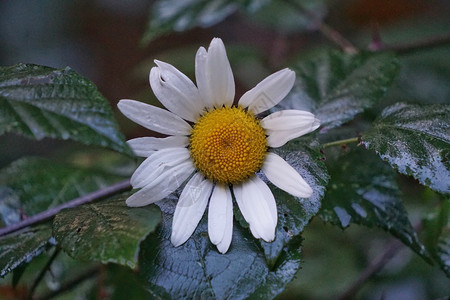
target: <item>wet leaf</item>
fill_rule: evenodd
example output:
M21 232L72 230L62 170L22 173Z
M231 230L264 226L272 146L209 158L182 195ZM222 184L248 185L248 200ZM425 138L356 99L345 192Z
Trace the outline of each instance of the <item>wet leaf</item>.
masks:
M297 198L290 195L269 183L271 189L277 202L278 218L278 222L276 232L276 239L270 243L265 242L261 240L261 244L264 250L266 258L270 266L275 265L284 248L294 237L299 235L303 231L305 226L309 223L310 219L318 213L328 180L328 174L325 165L321 159L322 155L320 154L317 142L312 142L308 139L302 139L290 143L284 147L273 151L283 158L298 171L314 191L312 196L307 199Z
M450 106L445 104L425 105L414 105L402 103L398 103L387 108L382 112L381 116L370 130L363 135L362 142L368 149L375 150L380 157L401 173L412 176L422 184L442 193L450 193L450 166L449 162L450 148Z
M353 119L358 114L370 107L385 94L386 90L391 86L398 72L398 64L396 59L393 55L386 53L381 54L363 53L354 55L332 50L317 54L309 59L301 61L297 64L292 66L297 75L294 87L290 94L276 108L281 109L298 109L310 111L321 121L321 133Z
M20 266L31 261L35 257L41 254L48 247L55 243L51 240L51 226L48 224L43 224L24 229L24 230L0 238L0 277L3 277L10 272Z
M246 298L265 299L273 298L283 290L287 283L291 281L300 266L300 236L285 247L275 267L270 270L256 240L252 238L248 231L243 229L235 222L233 229L233 238L230 248L226 254L220 254L214 245L209 241L206 217L202 220L191 238L184 244L176 248L170 243L172 217L178 197L171 196L166 199L157 203L163 212L163 222L160 230L157 235L151 235L142 244L139 262L140 277L147 282L148 287L155 296L167 299L190 299L194 298L217 299L242 299Z
M65 140L69 139L89 145L95 145L109 148L122 153L133 155L119 130L108 102L99 92L95 85L69 68L58 70L49 67L27 64L19 64L11 67L0 67L0 134L7 132L12 132L24 135L28 137L40 140L46 137L56 138Z
M220 22L230 15L239 10L243 11L252 12L259 10L263 6L273 0L265 0L261 1L249 0L244 1L238 0L191 0L187 1L167 0L158 0L153 4L146 32L143 37L143 43L147 43L162 35L169 33L172 31L181 32L196 27L210 27Z
M450 199L443 200L439 208L435 213L431 214L425 219L423 221L425 235L427 248L429 249L433 257L448 277L450 277Z
M104 263L112 262L134 268L136 267L140 242L151 232L153 232L161 220L159 209L152 205L139 208L130 208L126 206L125 201L129 194L123 194L123 195L105 200L100 202L63 210L55 216L53 226L53 233L56 240L62 249L75 259L86 261L98 261Z
M359 148L355 149L340 157L335 162L328 162L331 180L321 207L320 216L326 222L330 222L344 229L353 223L371 227L378 227L392 234L417 253L428 260L429 256L419 239L409 220L408 215L401 201L401 194L396 182L396 172L383 162L378 159L374 154Z
M67 164L61 164L51 160L40 158L32 157L21 159L0 170L0 218L6 226L18 222L25 216L30 216L36 214L45 210L117 182L126 178L113 172L80 167Z

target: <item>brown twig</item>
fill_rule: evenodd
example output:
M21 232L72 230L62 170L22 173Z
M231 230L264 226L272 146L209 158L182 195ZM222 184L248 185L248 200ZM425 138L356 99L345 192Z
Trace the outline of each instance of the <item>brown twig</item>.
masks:
M54 252L50 258L47 262L45 266L43 267L38 275L34 281L31 287L28 292L27 299L31 300L33 297L34 292L37 287L43 278L46 273L50 268L51 265L58 255L60 251L60 248L56 248Z
M40 223L51 218L61 211L62 209L75 207L83 204L88 203L101 198L115 194L121 191L127 190L131 188L130 182L128 179L112 185L93 192L77 198L65 203L40 213L32 216L22 221L0 229L0 237L10 233L15 232L19 230L28 226Z
M302 14L306 17L312 20L317 26L318 31L322 33L325 37L339 46L344 52L351 53L357 53L358 51L357 47L356 47L338 31L324 22L312 12L306 9L300 4L295 1L289 0L285 0L285 2L292 6Z
M401 242L397 240L393 240L388 246L384 253L379 256L365 269L363 271L359 276L337 299L342 300L353 299L355 295L365 282L384 267L398 252L403 246Z
M99 271L99 267L97 265L96 267L89 269L83 273L67 282L63 283L59 289L48 293L40 297L35 298L39 300L44 300L50 299L63 293L70 290L85 280L98 275Z
M425 49L428 49L450 44L450 34L445 36L438 36L432 37L417 41L398 45L383 45L374 51L392 51L398 54L407 54L411 53Z

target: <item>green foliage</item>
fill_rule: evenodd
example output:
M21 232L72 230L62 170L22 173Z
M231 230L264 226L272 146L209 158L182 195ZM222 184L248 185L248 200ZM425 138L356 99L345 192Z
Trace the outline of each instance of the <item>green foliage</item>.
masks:
M95 203L73 208L66 209L57 214L54 220L53 227L53 234L60 247L71 256L76 259L84 261L98 261L104 263L111 262L135 268L137 263L140 242L151 232L155 230L161 219L159 210L154 206L148 206L140 208L130 208L126 206L125 201L129 194L123 194L121 196Z
M20 221L21 215L30 216L78 197L107 186L124 179L123 175L116 174L113 170L103 170L99 168L89 168L76 166L69 164L58 163L47 159L33 157L31 158L24 158L14 162L0 171L0 217L4 224L8 225Z
M143 43L147 43L162 35L173 31L178 32L182 32L197 26L204 27L208 27L216 24L238 10L254 12L273 0L254 1L256 0L192 0L186 1L168 0L158 0L153 4L148 26L143 38Z
M450 199L443 200L439 209L437 209L435 213L431 214L425 219L423 221L426 232L426 241L428 248L433 256L447 276L450 277Z
M325 222L330 222L344 229L352 223L359 224L370 227L377 227L391 233L424 258L429 260L429 256L410 223L407 213L401 201L401 195L396 180L396 173L387 165L381 161L372 153L359 149L355 149L344 155L336 161L328 162L331 180L319 214Z
M399 103L386 108L370 130L363 135L362 140L366 148L375 150L380 157L400 172L414 177L422 184L442 193L450 193L450 166L449 162L450 136L450 105L412 105L404 103Z
M161 229L157 235L151 235L142 243L139 264L140 277L147 282L148 288L155 296L168 299L214 298L221 299L230 298L234 299L253 298L257 299L273 297L282 291L287 283L291 281L300 266L300 246L301 238L294 239L284 249L273 269L269 269L259 245L247 230L243 230L235 221L233 229L233 239L229 251L225 254L220 254L208 238L206 217L202 220L191 238L182 246L175 248L170 242L172 217L177 199L176 197L170 197L157 203L163 213L163 220Z
M330 50L314 55L310 58L302 61L293 66L297 76L293 91L277 106L281 109L300 109L313 112L321 122L321 132L326 131L353 119L357 114L374 105L385 93L389 86L393 83L398 71L398 61L391 53L376 53L346 54L339 51Z
M59 70L42 66L27 64L19 64L11 67L0 67L0 134L7 132L13 132L40 140L46 137L57 138L65 140L69 139L89 145L96 145L112 149L125 154L132 155L131 151L125 142L122 134L118 131L118 127L114 120L112 111L106 99L100 94L95 85L69 68Z
M39 255L55 242L51 240L51 226L48 224L43 224L41 225L33 226L16 233L4 237L0 239L0 277L4 277L8 273L20 266L31 261L35 257Z

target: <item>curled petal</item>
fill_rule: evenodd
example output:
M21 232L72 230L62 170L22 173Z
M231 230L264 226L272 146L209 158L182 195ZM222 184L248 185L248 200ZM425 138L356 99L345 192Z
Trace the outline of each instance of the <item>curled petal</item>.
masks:
M155 60L158 67L152 68L149 77L150 84L154 93L158 99L167 109L186 120L193 122L197 120L203 110L203 103L200 101L197 87L193 83L190 79L170 64Z
M148 205L158 201L164 198L181 186L186 179L194 172L194 164L190 161L186 161L169 170L165 172L160 173L158 177L150 184L146 186L131 196L126 200L126 204L131 207L138 207Z
M190 157L189 150L185 148L166 148L158 151L143 161L141 165L136 169L131 178L131 185L135 188L140 188L150 184L163 173L168 172L177 167L182 162L191 161Z

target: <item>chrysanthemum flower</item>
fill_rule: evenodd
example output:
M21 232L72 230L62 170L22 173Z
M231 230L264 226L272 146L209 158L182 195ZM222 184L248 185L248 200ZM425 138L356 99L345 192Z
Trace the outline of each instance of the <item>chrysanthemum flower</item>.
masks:
M234 104L235 88L233 75L222 40L214 37L207 51L203 46L198 50L195 60L195 74L197 85L172 65L156 60L156 66L151 69L149 80L154 93L167 110L132 100L124 99L119 102L118 107L125 116L148 129L167 135L165 138L143 137L127 141L137 156L147 157L130 178L132 186L141 189L127 199L126 204L133 207L148 205L164 198L186 183L179 198L173 217L171 241L175 247L187 241L194 231L208 206L208 233L211 241L222 254L228 251L232 238L233 216L233 196L254 237L270 242L274 240L277 221L277 209L274 197L269 187L258 175L260 170L277 187L296 197L309 198L313 192L311 188L293 167L279 156L271 152L271 148L280 147L290 140L310 132L319 127L319 121L309 112L297 110L277 111L260 120L257 115L271 108L282 100L292 88L295 80L295 73L287 68L272 74L242 96L236 105Z

